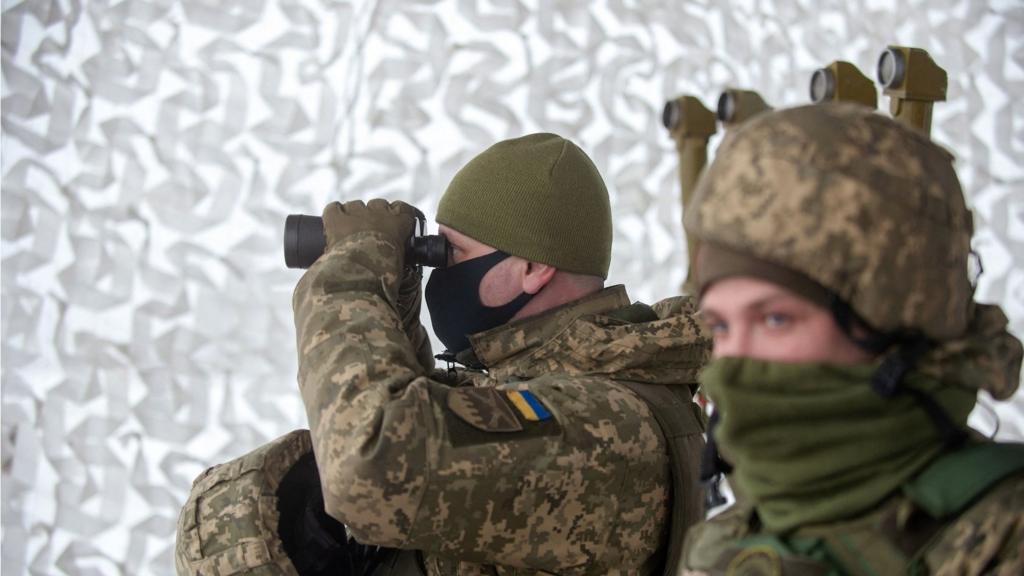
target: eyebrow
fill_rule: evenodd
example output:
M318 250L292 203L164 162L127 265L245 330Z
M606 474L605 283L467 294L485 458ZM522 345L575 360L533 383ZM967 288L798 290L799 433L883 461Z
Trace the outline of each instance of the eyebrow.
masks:
M783 293L775 293L777 294L768 295L749 304L749 307L761 309L779 300L792 300L797 298L789 294Z
M755 309L760 310L770 305L778 300L785 299L791 299L798 298L789 294L783 293L775 293L764 296L744 305L744 309ZM716 311L715 307L704 307L702 303L699 309L700 313L707 315L713 315L720 318L722 314Z

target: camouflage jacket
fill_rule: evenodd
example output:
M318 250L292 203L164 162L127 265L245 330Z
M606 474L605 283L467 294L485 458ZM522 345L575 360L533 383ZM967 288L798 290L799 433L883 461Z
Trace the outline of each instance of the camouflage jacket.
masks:
M427 345L417 319L403 321L397 305L399 280L394 247L373 233L357 233L336 244L305 274L293 294L299 353L299 385L308 416L327 512L345 524L361 543L421 551L430 574L640 574L652 571L665 538L670 482L666 442L648 406L622 383L626 381L685 387L688 399L709 352L709 342L695 318L692 301L678 297L651 307L629 303L624 288L615 286L545 313L510 323L470 338L477 359L486 370L429 371L412 341Z
M761 533L753 508L742 502L721 514L692 528L687 534L684 554L685 576L733 575L816 576L834 575L931 574L950 576L990 574L1000 576L1024 574L1024 445L989 444L981 448L989 453L989 463L970 458L942 458L904 488L873 509L848 520L800 528L784 537ZM980 473L971 467L990 468L996 466L995 474ZM932 475L928 482L921 477Z

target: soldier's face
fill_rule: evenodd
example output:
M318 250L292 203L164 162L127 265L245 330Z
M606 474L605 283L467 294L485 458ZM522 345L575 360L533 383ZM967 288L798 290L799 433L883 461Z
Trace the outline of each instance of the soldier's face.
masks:
M481 280L479 291L481 303L486 306L497 307L510 302L524 292L534 293L537 289L532 287L530 274L532 274L528 261L515 256L511 256L493 267ZM438 231L448 239L450 247L448 266L452 266L468 260L495 252L494 248L441 224Z
M713 337L713 357L742 357L775 362L823 362L843 364L855 364L872 361L872 356L854 344L838 327L829 311L778 285L754 277L732 277L717 281L706 289L701 300L701 310Z

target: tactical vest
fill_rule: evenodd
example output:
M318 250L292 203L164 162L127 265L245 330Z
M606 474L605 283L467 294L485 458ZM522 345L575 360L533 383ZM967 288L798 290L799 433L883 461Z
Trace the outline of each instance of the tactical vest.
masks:
M361 544L345 535L343 525L332 520L338 530L332 532L321 527L307 533L295 528L309 520L307 506L324 517L319 478L313 458L312 445L308 430L296 430L230 462L210 468L196 479L190 496L180 513L175 554L176 574L194 576L234 576L248 574L291 576L390 574L406 576L420 574L415 555L403 555L400 551ZM230 514L220 512L230 505ZM329 531L332 541L324 542Z
M692 390L687 386L669 386L631 382L622 382L648 404L660 427L669 449L671 484L671 502L668 538L664 555L664 566L660 572L668 576L678 574L682 567L684 539L687 529L704 519L704 498L699 476L699 462L704 449L704 438L705 418L699 405L692 401Z
M671 481L671 503L668 536L664 550L653 573L671 576L681 573L684 541L687 529L704 519L704 498L699 478L699 463L704 447L705 418L698 404L692 401L692 391L687 385L670 386L620 381L644 401L649 407L660 427L669 452ZM418 551L398 551L394 558L374 571L374 576L405 576L426 573L419 565L423 561Z
M928 574L928 566L958 564L952 573L979 573L996 558L1014 530L1024 510L1024 444L989 444L974 445L941 456L901 489L901 493L876 509L854 520L803 528L786 537L757 533L756 516L751 508L742 504L693 530L686 543L685 558L691 574L765 576L797 575L802 576ZM959 521L974 519L987 526L987 532L957 534L949 528ZM956 554L965 539L975 538L981 553ZM992 515L990 508L999 504L1000 514Z

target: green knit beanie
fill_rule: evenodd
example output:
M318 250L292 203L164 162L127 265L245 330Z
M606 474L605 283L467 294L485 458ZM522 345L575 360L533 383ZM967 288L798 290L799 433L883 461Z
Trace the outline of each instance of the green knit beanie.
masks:
M611 216L608 193L602 178L591 159L575 144L555 134L538 133L497 143L471 160L454 176L438 206L437 222L502 251L528 260L543 263L568 272L606 277L610 262L612 238Z

